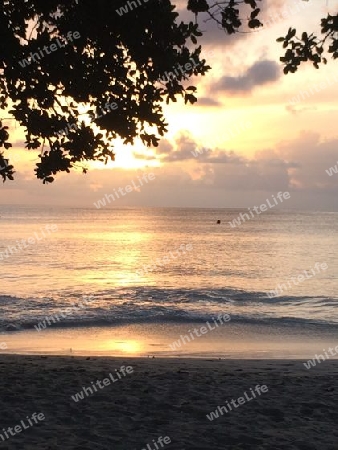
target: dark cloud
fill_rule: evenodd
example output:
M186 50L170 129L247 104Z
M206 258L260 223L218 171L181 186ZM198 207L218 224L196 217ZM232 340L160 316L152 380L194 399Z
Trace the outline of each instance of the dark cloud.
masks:
M193 137L190 133L183 131L176 137L173 144L164 138L156 149L156 156L145 155L134 152L135 157L141 160L151 160L158 159L163 163L195 160L200 163L213 163L217 164L224 163L242 163L244 159L232 151L228 151L220 149L213 149L205 146L201 146Z
M166 162L185 161L183 160L195 159L194 153L198 152L198 145L189 133L183 132L175 139L175 144L170 144L167 140L162 141L157 149L157 154L161 157L161 161Z
M210 148L206 141L204 146L197 142L191 134L186 131L182 131L172 143L165 139L161 141L159 145L156 149L156 157L162 162L175 162L191 160L197 160L197 162L213 162L217 163L230 161L234 162L238 157L230 149L222 148ZM252 123L248 121L244 122L240 122L228 130L224 129L221 134L222 138L224 142L241 134L246 133L247 130L252 127ZM145 159L141 157L140 159Z
M205 153L201 155L200 159L201 161L210 163L215 164L245 164L247 160L241 156L236 154L234 151L230 151L218 150L216 151L211 152L213 153Z
M245 33L238 33L230 35L220 28L214 20L210 20L208 13L199 13L197 21L198 19L199 28L204 35L198 38L198 44L209 48L207 49L218 47L228 47L233 45L237 42L247 39L248 35ZM195 14L187 10L187 6L188 0L184 0L182 1L176 1L177 11L179 14L179 21L183 21L187 23L191 22L195 22Z
M203 98L198 98L198 103L197 101L196 106L214 107L218 107L222 106L222 103L210 97L201 97Z
M246 70L245 74L237 77L227 76L222 77L212 88L212 91L223 91L232 94L238 94L247 93L253 91L256 87L278 81L281 76L280 68L276 62L267 60L263 60L255 63Z
M154 155L148 155L140 153L134 152L133 153L134 157L137 159L147 161L152 161L156 159Z
M166 139L162 139L159 144L159 145L156 149L156 153L160 155L164 154L164 155L172 152L173 151L173 147L171 143Z
M312 111L316 111L318 108L314 106L310 106L298 107L291 104L287 104L285 108L288 112L294 115L297 115L304 112Z
M208 53L214 49L223 49L235 46L238 42L242 42L247 40L252 41L252 30L247 25L245 20L242 21L244 25L240 29L242 33L235 33L230 35L223 30L218 23L211 19L208 13L199 13L197 19L200 29L203 33L203 36L198 38L198 44L201 44L203 49L206 49ZM277 24L283 20L282 12L282 7L288 11L285 7L285 0L264 0L263 2L259 2L260 14L259 18L264 25L266 29L277 23ZM173 0L179 14L179 20L186 22L195 22L195 16L192 12L187 10L188 0ZM248 18L253 9L243 2L236 6L239 9L241 18ZM215 5L217 1L208 0L209 6ZM218 19L220 19L220 12L217 13ZM213 7L213 14L217 10ZM260 28L261 32L265 28ZM270 19L272 15L273 20ZM244 31L251 31L249 32L242 32Z

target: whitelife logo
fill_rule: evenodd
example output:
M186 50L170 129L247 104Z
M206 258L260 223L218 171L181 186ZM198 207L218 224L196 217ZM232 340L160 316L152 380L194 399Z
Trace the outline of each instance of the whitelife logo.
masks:
M92 395L98 391L97 386L101 389L108 386L113 383L118 381L125 377L129 374L133 373L133 369L132 366L122 366L118 369L115 369L116 379L112 373L109 373L108 377L101 380L97 380L95 383L91 382L92 386L88 387L82 387L82 391L71 396L72 400L77 403L85 398L85 394L87 396Z
M130 184L126 185L125 188L119 187L118 190L120 195L116 191L116 189L113 189L114 193L106 194L102 199L97 202L94 202L94 206L98 209L105 206L115 200L120 198L120 196L124 196L128 193L135 191L140 192L140 187L144 184L142 180L147 184L155 179L155 175L152 173L147 174L143 174L142 179L138 176L137 178L140 184L139 185L132 180Z
M88 113L89 116L91 121L102 118L103 117L113 111L117 110L119 105L115 102L112 103L106 102L105 106L98 108L102 111L102 115L98 114ZM75 122L76 123L70 123L63 129L61 129L54 133L54 134L59 138L63 136L68 136L70 131L75 131L79 130L80 126L81 125Z
M50 225L45 225L45 227L40 229L40 237L38 232L34 232L34 237L32 236L26 239L16 240L17 244L13 246L9 246L2 252L0 252L0 261L8 257L14 253L17 253L26 249L29 245L33 245L39 241L41 241L47 237L52 233L56 232L58 229L57 225L54 224Z
M178 350L182 345L189 343L195 339L195 337L200 337L217 328L225 322L229 322L231 319L230 315L226 314L219 314L217 318L218 322L213 317L213 321L216 326L212 327L210 323L206 322L207 327L202 325L199 329L201 334L198 334L198 329L188 330L190 337L187 335L180 335L180 339L176 340L172 344L168 344L172 351ZM195 333L195 336L192 333L192 331Z
M307 90L301 91L289 101L289 105L294 106L298 104L302 101L320 92L337 83L338 81L338 76L336 75L329 78L328 77L324 80L321 80L321 82L316 84L311 85Z
M246 390L244 393L244 397L239 397L237 400L238 404L236 404L236 400L233 399L229 401L226 401L226 406L218 406L216 410L213 411L206 415L206 416L210 422L220 417L219 412L223 416L224 412L227 413L232 410L230 402L235 409L242 405L256 398L257 394L259 396L263 393L268 392L268 387L265 385L256 385L255 389L250 388L251 393L252 397L248 396ZM254 389L257 393L255 395Z
M165 436L164 439L161 435L156 442L153 438L153 443L154 447L151 447L151 444L148 443L146 447L147 448L143 448L140 450L160 450L160 448L163 448L166 443L167 445L171 443L171 440L169 436ZM160 445L157 445L158 444Z
M51 326L53 321L53 323L60 322L61 320L60 315L64 319L69 316L77 312L82 309L86 308L94 298L94 296L83 296L83 300L76 305L71 302L71 306L59 311L59 314L54 314L50 316L45 316L45 320L41 321L33 327L39 332L47 328L47 326Z
M247 220L249 220L254 217L254 215L251 209L252 208L246 208L250 211L251 217L246 213L240 213L238 217L234 219L230 222L227 222L230 224L231 228L235 228L237 226L241 225L241 223L243 223ZM263 203L259 207L255 206L253 208L256 214L259 215L263 212L267 211L269 207L270 209L275 207L278 203L277 199L272 195L273 200L274 204L270 203L269 199L266 199L267 204ZM284 198L285 200L290 199L290 193L288 192L280 192L276 195L278 199L282 204Z
M48 46L46 44L42 50L39 46L37 53L32 52L28 55L28 59L24 58L19 62L20 66L23 68L32 64L32 62L37 62L46 56L56 51L61 48L64 48L69 42L73 42L73 38L78 40L81 36L80 33L76 31L75 32L70 31L66 34L67 38L64 44L57 37L54 42Z
M45 419L45 417L43 413L38 413L34 412L30 418L27 416L26 418L29 425L27 427L23 419L20 421L20 425L16 425L12 428L13 427L8 427L7 430L3 429L0 435L2 442L9 439L10 437L20 433L24 430L26 430L35 425L40 421L46 420ZM32 422L34 421L35 423Z
M181 75L175 67L172 68L174 72L165 72L163 77L159 77L157 81L163 83L171 81L176 79L182 75L184 76L186 73L197 66L198 66L198 62L196 62L192 57L188 60L192 61L192 65L191 63L186 63L183 68L182 64L177 64L179 71L180 69Z
M325 263L319 263L317 262L314 267L315 268L311 268L312 275L308 273L307 269L303 271L304 275L300 273L297 277L292 277L290 278L293 283L293 285L297 285L301 283L307 279L310 279L319 274L322 269L324 271L328 269L328 265ZM292 287L292 286L289 280L288 279L287 284L287 285L283 283L281 285L281 283L268 293L267 294L269 298L273 298L278 296Z
M328 352L329 350L330 354L329 356L327 352L324 348L323 351L325 353L325 357L323 354L315 355L315 356L316 359L307 360L309 361L303 363L306 368L307 369L311 369L309 368L314 367L318 364L327 359L330 359L330 357L337 356L338 354L338 344L335 348L329 347Z
M185 251L190 251L194 250L192 244L181 244L179 248L179 249L173 251L169 251L169 255L168 257L168 253L164 256L161 258L156 258L156 263L153 262L152 264L148 265L144 264L142 268L143 269L138 269L136 272L138 276L142 276L146 273L151 272L157 269L158 268L157 266L163 267L161 266L168 264L172 261L170 260L175 260L182 255L182 256L187 252ZM176 253L176 257L175 258L174 253Z
M338 160L337 163L335 166L333 166L326 170L326 173L330 176L332 176L334 174L338 174Z
M135 8L142 5L142 1L141 0L137 0L135 1L129 1L123 6L122 6L118 9L116 11L120 17L124 14L126 14L130 11L128 10L132 11ZM150 0L143 0L143 3L146 3ZM137 1L137 3L135 2Z

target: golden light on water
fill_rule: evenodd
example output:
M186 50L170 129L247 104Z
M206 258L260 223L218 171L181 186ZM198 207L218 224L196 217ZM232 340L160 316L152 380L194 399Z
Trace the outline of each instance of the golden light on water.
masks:
M141 352L142 348L141 342L132 340L122 341L109 340L102 344L102 349L108 352L111 351L115 351L119 353L122 352L122 353L131 354L137 354Z

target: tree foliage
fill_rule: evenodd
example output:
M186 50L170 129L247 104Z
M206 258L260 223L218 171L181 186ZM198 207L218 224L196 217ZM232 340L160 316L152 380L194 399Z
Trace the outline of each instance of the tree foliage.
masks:
M44 182L52 182L57 172L69 172L75 165L98 160L106 162L114 159L112 140L118 137L125 143L133 143L138 136L146 146L157 146L167 127L163 113L163 101L175 102L180 95L186 103L196 103L196 88L185 83L193 76L204 75L210 68L201 56L201 47L196 44L202 34L199 30L198 13L208 14L228 35L240 32L242 28L257 29L263 25L259 18L261 13L259 6L261 0L187 0L187 8L196 15L196 20L186 23L181 22L171 0L134 0L134 7L128 10L126 0L7 0L2 0L0 7L0 108L13 117L25 130L25 145L28 150L42 149L35 175ZM328 52L337 58L337 17L328 16L322 23L323 40L305 33L297 41L295 29L290 29L285 37L280 39L287 50L284 58L285 72L295 72L301 62L311 60L317 68L319 62L326 62L323 54L326 43L330 42ZM0 150L0 174L4 180L13 178L14 168ZM11 147L8 129L0 121L0 146L7 150ZM163 75L177 68L174 78L163 79ZM51 44L60 46L51 52ZM69 32L73 32L73 39L68 38ZM75 31L80 37L74 39ZM113 103L118 107L109 108Z
M321 19L321 38L312 33L303 32L299 38L297 34L296 28L290 28L285 36L278 38L276 42L282 42L286 52L280 59L284 66L284 73L294 73L303 62L311 61L317 69L320 63L327 64L327 59L326 54L331 55L334 60L338 57L338 14L334 15L328 14L327 17ZM192 5L191 10L196 13L206 11L209 15L226 33L231 34L239 32L245 26L250 29L257 29L265 25L260 20L261 9L259 7L265 0L223 0L211 2L208 8L205 7L206 0L189 0L188 7L190 2ZM251 12L244 8L245 6L250 6Z
M296 72L302 62L311 61L318 70L320 63L327 63L326 53L330 54L334 60L338 57L338 13L335 17L329 14L326 18L322 18L321 23L321 30L322 38L318 38L316 35L303 32L300 38L296 36L297 31L293 28L289 28L287 35L276 40L283 43L283 47L287 49L284 57L280 58L284 65L284 74Z
M101 0L97 2L90 0L10 0L0 3L0 29L2 34L0 44L0 107L7 110L25 129L26 147L29 151L44 147L35 175L45 182L51 182L57 172L68 171L77 163L96 160L107 161L114 158L111 140L119 136L126 143L132 143L138 135L146 145L157 145L159 138L167 131L162 109L162 100L175 101L177 96L183 96L186 102L195 103L194 86L184 88L183 81L194 75L204 75L209 68L204 60L200 59L201 48L196 46L190 51L191 44L201 33L193 22L186 24L178 21L178 14L169 0L152 0L120 16L116 11L126 3L122 1ZM170 71L179 64L184 67L190 62L192 57L196 64L167 82L157 81L166 71ZM44 47L56 43L58 39L64 47L44 55ZM116 102L118 108L102 116L102 106ZM66 37L69 31L78 32L81 37L69 43ZM6 128L1 128L2 138L0 144L9 146ZM0 160L1 176L10 178L10 166L3 167ZM22 67L23 61L29 59L33 54L37 54L31 62ZM68 128L70 124L77 124L63 135L59 131Z

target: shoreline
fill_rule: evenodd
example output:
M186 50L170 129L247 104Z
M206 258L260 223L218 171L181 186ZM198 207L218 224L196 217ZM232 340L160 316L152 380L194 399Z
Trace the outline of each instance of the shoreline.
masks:
M310 326L305 328L290 326L277 327L273 325L267 325L263 327L238 323L229 321L214 329L208 328L205 323L165 324L136 324L116 327L50 328L39 332L35 330L26 330L0 333L0 354L97 356L108 357L134 357L179 358L204 359L208 358L217 359L309 359L329 348L337 347L336 327L326 331L323 327ZM194 329L207 332L197 338L193 333ZM330 354L330 359L338 358L338 354L334 355Z

